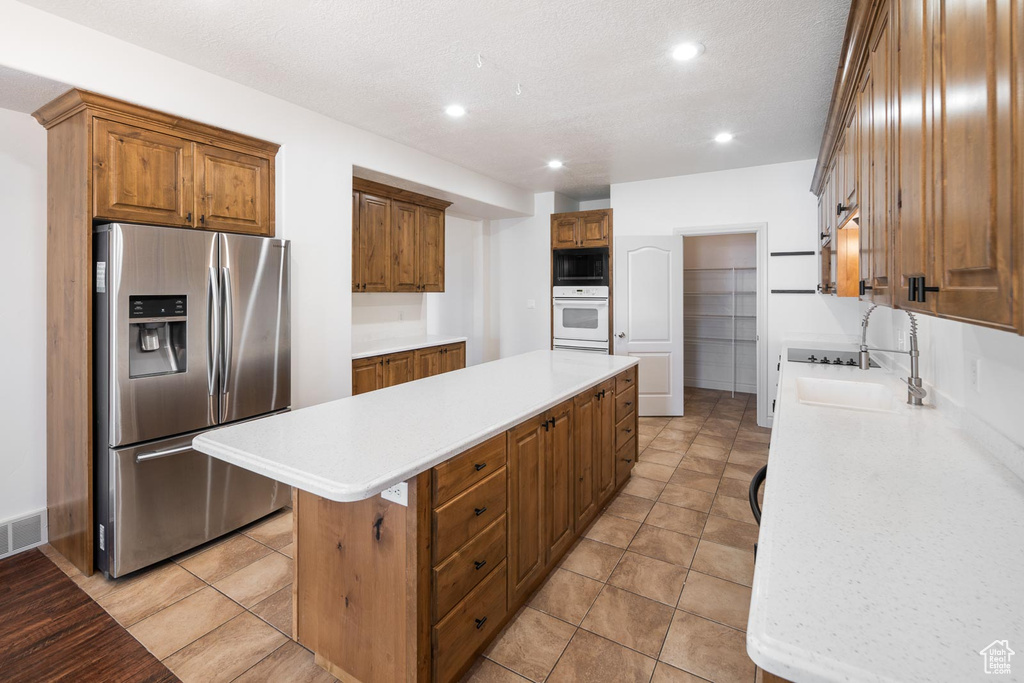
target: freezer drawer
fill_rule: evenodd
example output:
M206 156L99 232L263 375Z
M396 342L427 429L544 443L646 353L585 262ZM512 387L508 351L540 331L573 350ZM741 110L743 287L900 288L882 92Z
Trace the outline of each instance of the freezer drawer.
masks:
M104 537L104 549L100 553L100 568L113 576L121 576L194 547L258 519L288 504L291 498L290 487L192 450L191 441L200 431L139 446L109 450L106 476L109 483L109 512Z

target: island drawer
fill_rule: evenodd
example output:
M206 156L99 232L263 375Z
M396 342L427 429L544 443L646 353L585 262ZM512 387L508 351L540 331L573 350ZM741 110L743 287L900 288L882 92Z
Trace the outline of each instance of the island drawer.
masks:
M636 422L635 415L631 414L617 423L615 430L615 445L616 451L624 446L628 440L635 436L635 424Z
M457 496L437 509L433 513L433 548L435 565L446 558L502 515L506 508L506 468L502 467L485 479Z
M502 433L433 468L433 498L435 507L445 503L461 491L482 480L506 464L506 436Z
M615 419L617 423L634 412L636 405L636 390L635 386L631 386L623 391L617 391L615 395Z
M621 484L629 475L635 464L637 453L636 454L637 446L636 437L631 437L622 447L617 450L616 457L616 485Z
M637 366L634 366L625 371L615 376L615 389L616 393L625 392L627 389L636 387L637 381Z
M502 516L433 570L435 609L435 621L441 618L473 588L487 576L505 559L507 546L506 527L506 515Z
M456 680L479 649L500 627L506 615L506 563L502 562L492 573L474 589L443 619L433 628L434 681L445 683Z

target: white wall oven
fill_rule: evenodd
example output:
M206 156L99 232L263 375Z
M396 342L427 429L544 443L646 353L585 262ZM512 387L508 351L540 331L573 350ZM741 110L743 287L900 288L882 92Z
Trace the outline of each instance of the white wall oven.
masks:
M553 346L557 349L568 349L588 351L607 354L609 350L609 288L605 286L589 286L581 287L555 286L553 290Z

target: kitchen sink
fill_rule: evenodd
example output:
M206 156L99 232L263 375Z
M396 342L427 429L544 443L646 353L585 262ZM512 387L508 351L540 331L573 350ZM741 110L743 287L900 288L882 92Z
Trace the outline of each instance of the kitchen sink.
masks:
M894 408L894 398L892 390L884 385L871 382L859 382L805 377L797 378L797 398L801 403L855 410L879 412L892 412Z

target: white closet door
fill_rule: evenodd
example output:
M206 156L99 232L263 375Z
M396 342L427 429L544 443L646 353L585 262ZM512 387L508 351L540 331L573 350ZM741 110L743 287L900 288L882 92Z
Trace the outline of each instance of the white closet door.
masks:
M639 359L639 416L682 416L683 411L683 239L678 236L649 236L645 237L616 237L614 243L614 322L615 326L614 351L616 355L628 355Z

